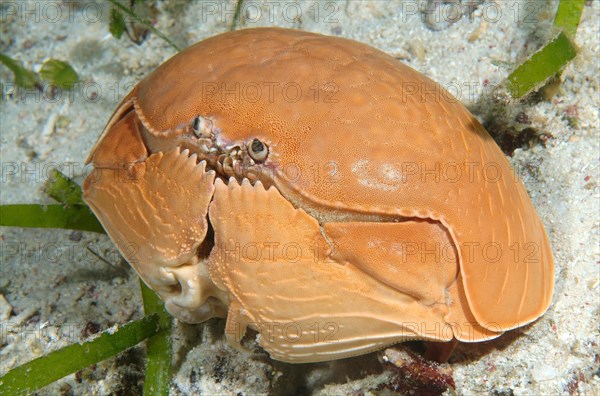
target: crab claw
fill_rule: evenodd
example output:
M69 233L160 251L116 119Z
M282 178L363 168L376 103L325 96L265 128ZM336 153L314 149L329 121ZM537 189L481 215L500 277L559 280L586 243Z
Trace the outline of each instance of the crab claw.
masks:
M210 277L206 262L202 260L196 264L180 266L166 271L172 273L179 285L175 292L163 293L161 295L165 302L165 307L168 312L175 317L183 321L190 323L199 323L214 317L227 317L227 310L225 302L227 298L225 293L217 288Z
M166 153L161 152L150 155L145 161L134 163L125 171L119 167L97 168L95 173L88 176L84 184L84 198L120 251L148 286L155 290L166 303L167 308L172 314L185 321L194 322L203 321L214 315L224 315L219 309L219 299L208 299L214 296L212 283L206 270L202 270L202 261L198 255L198 249L206 237L208 228L207 211L214 192L215 171L207 170L205 161L197 163L196 155L189 156L189 151L177 148ZM104 138L112 140L112 134L118 132L129 133L135 129L120 128L120 124L131 120L129 113L111 128ZM95 165L98 157L101 165L108 154L103 151L111 146L101 141L92 157Z

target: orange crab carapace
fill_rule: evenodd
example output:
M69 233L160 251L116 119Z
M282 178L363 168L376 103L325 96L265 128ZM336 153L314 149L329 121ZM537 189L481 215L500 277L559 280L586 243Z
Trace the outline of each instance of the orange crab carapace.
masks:
M89 157L96 171L86 180L84 197L118 247L143 280L163 298L170 313L186 322L201 322L215 316L227 318L226 335L237 346L249 327L259 333L259 344L277 361L311 362L335 359L366 353L405 340L478 342L496 337L503 332L532 322L548 309L553 291L553 260L546 233L521 181L514 177L506 157L478 121L455 98L426 77L381 51L351 40L287 29L257 28L222 34L205 40L172 57L139 83L117 108Z

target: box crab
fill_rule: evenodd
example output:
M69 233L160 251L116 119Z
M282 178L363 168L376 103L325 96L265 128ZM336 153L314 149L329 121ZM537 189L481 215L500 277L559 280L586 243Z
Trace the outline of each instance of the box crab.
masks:
M174 56L137 85L117 108L87 160L96 168L84 183L84 197L114 242L143 280L163 298L169 313L186 322L201 322L213 317L227 317L226 336L237 347L248 328L258 331L260 345L275 359L290 362L316 362L366 353L405 340L478 342L533 321L547 310L553 291L553 259L545 231L521 181L515 178L507 159L478 121L449 93L424 76L382 52L356 41L279 28L257 28L222 34L203 41Z

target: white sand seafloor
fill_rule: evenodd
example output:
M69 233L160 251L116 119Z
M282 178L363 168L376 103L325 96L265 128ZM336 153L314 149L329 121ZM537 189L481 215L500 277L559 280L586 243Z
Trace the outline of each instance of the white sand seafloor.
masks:
M446 367L452 370L458 395L600 395L599 283L600 251L599 88L600 3L588 0L576 38L580 53L565 70L559 92L550 100L534 99L512 104L494 104L487 88L501 82L525 56L542 45L549 36L557 1L485 1L472 13L451 24L438 23L439 31L430 28L415 9L425 1L349 1L246 1L239 27L282 26L351 38L382 49L447 87L484 123L497 141L513 142L509 159L523 180L550 238L555 260L555 293L549 311L533 324L486 343L460 345ZM41 191L49 168L57 166L80 183L88 170L82 164L117 103L133 85L176 52L153 33L139 47L124 36L119 41L108 33L108 2L0 1L1 32L0 51L36 71L48 57L68 61L83 80L72 95L64 93L53 101L32 92L13 93L12 73L0 66L4 100L0 105L1 204L53 202ZM40 230L3 227L0 232L0 373L102 330L144 316L137 275L121 262L112 242L103 235L57 230ZM248 354L230 348L223 336L224 321L214 319L202 325L175 325L175 371L171 394L234 395L277 394L390 394L380 390L391 379L375 353L347 360L309 365L292 365L274 361L253 344ZM155 26L182 47L230 29L235 1L153 1ZM140 394L144 368L144 344L44 388L39 394ZM513 135L529 137L515 148ZM89 252L88 247L113 264L101 261Z

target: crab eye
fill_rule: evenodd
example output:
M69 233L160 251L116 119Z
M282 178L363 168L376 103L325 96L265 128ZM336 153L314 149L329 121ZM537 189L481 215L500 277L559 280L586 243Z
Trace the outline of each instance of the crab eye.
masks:
M192 129L196 137L200 138L201 137L209 137L212 132L212 121L203 117L199 115L192 121Z
M263 162L267 158L268 152L268 147L258 139L253 139L251 143L248 151L250 156L254 161L259 162Z

